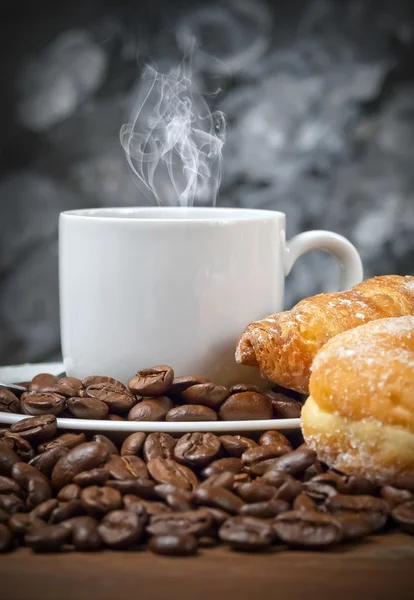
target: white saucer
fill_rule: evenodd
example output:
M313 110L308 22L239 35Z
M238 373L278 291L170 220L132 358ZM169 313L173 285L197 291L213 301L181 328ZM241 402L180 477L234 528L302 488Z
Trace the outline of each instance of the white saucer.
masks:
M57 418L57 424L60 429L123 432L131 433L136 431L149 432L183 433L190 432L230 432L280 430L292 430L300 428L300 418L288 419L230 421L188 422L121 421L97 420L70 418ZM0 367L0 383L12 383L28 381L39 373L48 373L57 374L64 371L63 363L50 363L30 364ZM28 415L0 412L0 423L11 424L28 417Z

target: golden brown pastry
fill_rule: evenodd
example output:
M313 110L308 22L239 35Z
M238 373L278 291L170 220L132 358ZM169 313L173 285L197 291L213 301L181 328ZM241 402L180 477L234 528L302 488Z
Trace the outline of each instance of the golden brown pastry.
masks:
M317 295L303 300L290 310L273 315L249 325L241 335L236 350L236 361L241 364L259 367L262 376L271 381L300 392L307 393L312 362L317 353L328 340L340 333L376 319L414 315L414 276L382 276L367 280L344 292Z
M397 483L411 480L411 487L414 483L414 316L378 320L343 333L330 340L320 351L313 362L310 383L310 395L302 410L302 426L305 439L309 446L318 453L319 458L331 466L346 473L365 477L379 484Z

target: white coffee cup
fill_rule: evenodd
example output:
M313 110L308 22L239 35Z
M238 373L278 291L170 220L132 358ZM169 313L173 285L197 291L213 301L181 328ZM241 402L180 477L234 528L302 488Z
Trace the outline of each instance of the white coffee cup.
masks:
M361 281L363 273L360 257L352 244L343 237L327 231L308 231L285 242L285 214L264 210L216 208L143 207L68 211L60 214L59 235L60 291L62 351L66 370L69 375L82 378L88 375L108 375L126 382L140 369L161 364L171 364L177 375L199 374L225 384L255 380L257 370L235 364L234 354L238 338L246 325L283 309L285 278L300 255L312 249L326 250L336 258L342 269L344 290Z

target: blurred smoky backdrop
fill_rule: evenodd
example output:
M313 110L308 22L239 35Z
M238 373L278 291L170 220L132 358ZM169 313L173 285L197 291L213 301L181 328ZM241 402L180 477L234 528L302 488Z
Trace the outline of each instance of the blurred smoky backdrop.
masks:
M227 115L228 132L223 152L223 174L217 205L281 210L288 214L288 236L310 228L330 229L348 237L356 245L364 261L365 275L414 273L414 7L412 0L310 0L146 1L73 0L69 2L6 2L2 4L0 47L1 76L0 197L0 365L45 360L60 357L57 255L58 212L67 209L104 206L134 206L148 203L138 190L119 140L120 126L128 120L142 69L147 59L166 70L179 62L184 40L193 35L204 59L196 76L219 80L221 91L207 101ZM298 261L287 281L286 307L307 295L334 289L339 275L330 257L315 251ZM87 294L88 289L77 289L74 281L74 293Z

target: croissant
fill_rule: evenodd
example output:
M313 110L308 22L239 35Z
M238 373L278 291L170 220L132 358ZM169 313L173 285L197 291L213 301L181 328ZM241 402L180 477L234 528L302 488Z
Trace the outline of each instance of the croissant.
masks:
M235 356L238 363L250 366L259 367L262 377L288 388L307 394L312 361L319 350L328 340L340 333L371 321L383 318L414 315L414 276L379 276L365 281L344 292L321 294L304 299L291 309L268 317L260 321L252 323L244 330L238 342Z

